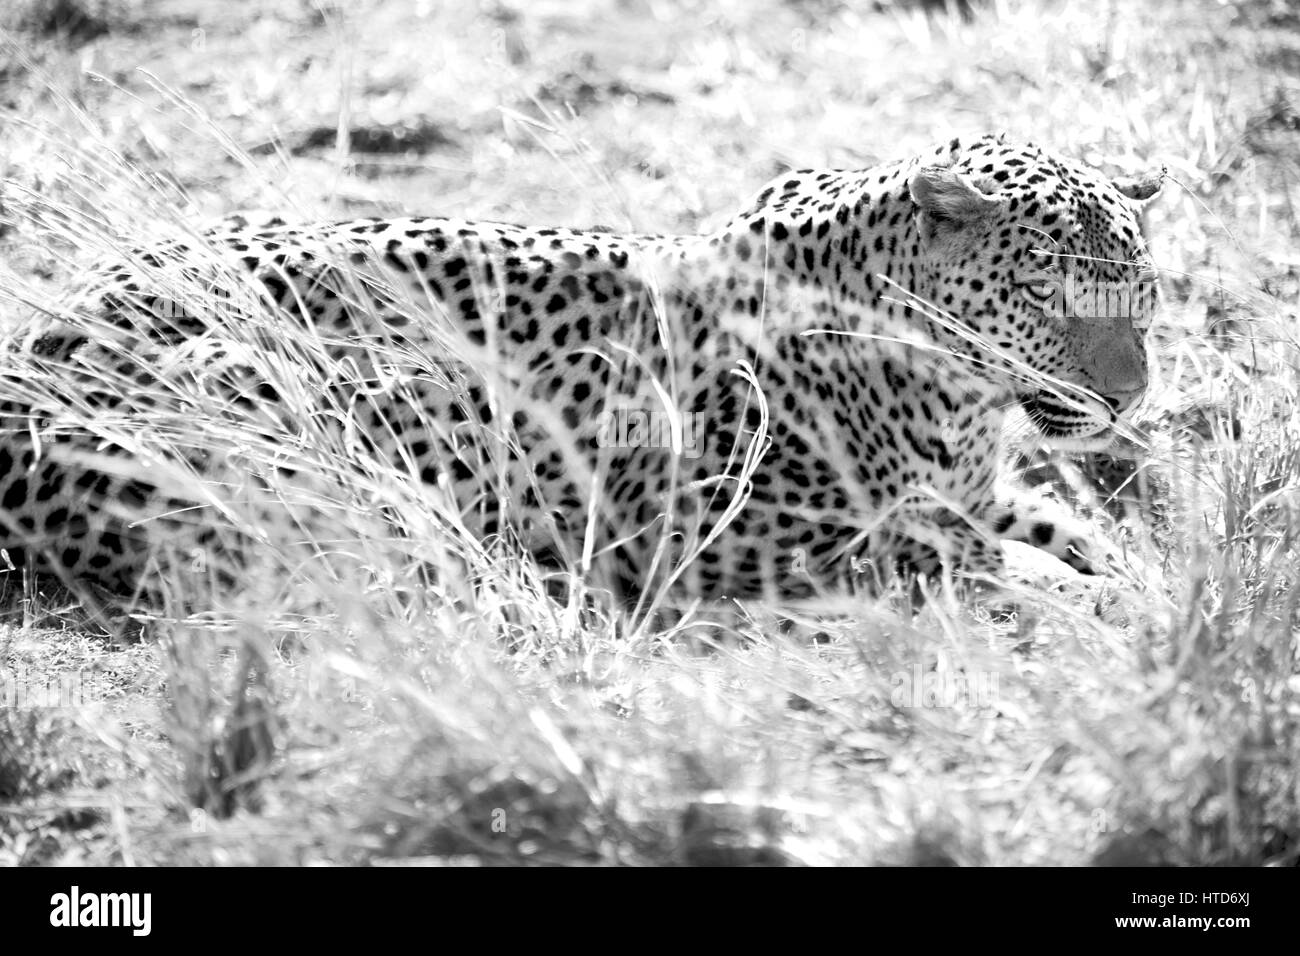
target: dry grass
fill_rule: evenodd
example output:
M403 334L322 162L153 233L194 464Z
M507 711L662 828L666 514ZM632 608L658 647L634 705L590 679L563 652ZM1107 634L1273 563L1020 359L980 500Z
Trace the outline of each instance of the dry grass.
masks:
M194 616L195 582L179 572L148 643L125 642L122 620L91 619L50 583L10 582L0 661L14 704L0 711L0 862L207 863L403 862L842 863L1294 863L1300 854L1296 609L1300 596L1300 395L1295 328L1298 21L1269 3L1077 6L1007 0L976 6L971 17L914 6L778 2L695 6L690 17L661 2L514 9L411 3L341 5L176 3L87 7L95 35L19 16L22 45L3 49L3 312L12 320L53 304L87 264L238 208L280 208L294 215L419 212L542 223L692 231L727 214L770 174L794 166L867 164L954 134L997 129L1130 172L1164 161L1178 183L1149 224L1168 304L1153 334L1159 363L1134 480L1146 517L1098 517L1150 573L1022 589L1018 616L1005 623L941 596L915 614L898 597L807 606L782 625L771 607L703 609L670 625L622 616L576 588L555 600L538 570L461 535L439 494L349 444L313 375L330 363L312 344L280 335L255 303L220 327L286 399L279 419L233 413L188 384L191 413L104 416L64 395L77 425L172 462L165 480L223 508L223 528L259 543L257 570ZM187 471L196 450L215 457L234 450L247 481L237 494ZM85 701L38 707L30 690L75 674Z

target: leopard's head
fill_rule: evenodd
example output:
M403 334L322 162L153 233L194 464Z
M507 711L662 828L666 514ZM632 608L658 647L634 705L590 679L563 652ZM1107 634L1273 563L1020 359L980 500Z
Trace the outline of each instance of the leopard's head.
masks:
M948 155L935 164L918 163L908 180L929 299L969 331L949 330L943 334L974 362L988 364L1048 440L1071 448L1103 447L1118 417L1136 405L1145 392L1149 372L1144 336L1158 303L1156 275L1141 232L1140 212L1161 190L1163 172L1132 179L1112 179L1081 163L1057 158L1031 145L1009 145L999 137L986 137L966 146L954 141Z

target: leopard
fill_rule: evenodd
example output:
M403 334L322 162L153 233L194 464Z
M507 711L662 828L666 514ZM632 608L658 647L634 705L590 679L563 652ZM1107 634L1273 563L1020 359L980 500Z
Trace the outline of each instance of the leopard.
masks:
M193 506L141 465L142 446L100 422L188 420L198 413L180 397L197 388L211 398L201 414L256 415L273 443L300 425L284 412L286 388L308 394L358 450L440 496L447 524L476 541L507 545L548 565L596 579L625 601L676 592L703 599L795 598L882 585L894 576L995 578L1005 570L1004 541L1027 543L1086 575L1100 560L1083 524L1019 488L1002 466L1007 417L1018 412L1051 447L1089 453L1110 444L1148 388L1146 331L1159 304L1157 274L1143 231L1144 211L1163 189L1164 170L1117 177L1003 134L950 138L918 153L862 169L806 169L780 173L719 227L688 236L414 216L320 221L236 215L209 229L140 245L93 270L69 307L43 312L7 334L0 380L0 548L10 569L26 567L117 590L139 589L165 515ZM1118 307L1079 309L1086 288L1132 290ZM276 372L264 359L287 344L308 343ZM202 450L191 455L197 469L216 467Z

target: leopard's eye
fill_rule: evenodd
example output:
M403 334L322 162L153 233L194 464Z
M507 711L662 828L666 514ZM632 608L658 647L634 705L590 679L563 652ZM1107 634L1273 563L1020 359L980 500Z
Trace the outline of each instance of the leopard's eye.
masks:
M1063 278L1058 274L1044 269L1034 273L1029 273L1017 283L1022 297L1031 304L1040 309L1047 309L1055 302L1060 302L1063 292Z
M1051 292L1044 289L1044 287L1038 287L1022 286L1020 290L1022 297L1032 305L1039 308L1046 308L1052 297Z

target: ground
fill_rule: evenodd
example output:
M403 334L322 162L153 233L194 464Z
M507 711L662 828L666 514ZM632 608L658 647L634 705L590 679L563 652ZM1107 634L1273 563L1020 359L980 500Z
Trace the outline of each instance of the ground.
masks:
M1031 476L1085 499L1119 473L1120 500L1100 504L1098 522L1133 556L1132 566L1084 583L1055 568L1022 568L1020 597L1005 615L938 596L917 612L899 594L799 609L791 623L766 606L708 610L668 623L623 616L576 591L557 602L530 566L491 556L479 589L429 595L410 586L376 529L347 527L390 583L324 592L264 575L243 604L201 618L151 622L142 641L120 619L97 617L55 587L8 574L0 668L0 864L506 862L1103 864L1108 863L1295 863L1300 856L1300 713L1295 626L1300 593L1300 419L1296 336L1300 17L1282 2L1068 5L1030 0L942 4L801 2L376 3L24 0L0 12L0 311L12 323L69 287L79 268L121 244L238 209L288 210L299 216L416 213L645 231L698 230L723 220L768 177L793 167L870 165L950 136L1001 130L1124 173L1167 164L1172 182L1148 224L1167 304L1151 335L1158 369L1140 419L1148 443L1112 460L1028 458Z

